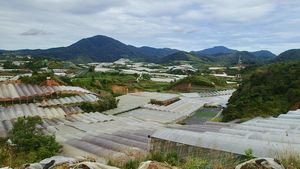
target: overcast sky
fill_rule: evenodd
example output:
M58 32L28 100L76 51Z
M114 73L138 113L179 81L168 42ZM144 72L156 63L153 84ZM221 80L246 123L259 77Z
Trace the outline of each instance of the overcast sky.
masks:
M300 48L300 0L0 0L0 49L47 48L63 46L67 46L83 38L98 35L104 35L112 37L125 43L137 46L167 47L185 50L198 50L214 46L221 45L240 50L249 50L251 51L265 49L270 50L277 54L288 49L295 48Z

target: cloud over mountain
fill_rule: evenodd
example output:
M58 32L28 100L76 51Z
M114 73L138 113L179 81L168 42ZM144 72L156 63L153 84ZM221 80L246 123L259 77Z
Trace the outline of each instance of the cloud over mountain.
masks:
M154 0L150 2L145 0L116 0L104 1L92 0L88 1L80 0L46 0L42 1L32 0L9 0L11 1L0 1L0 24L1 28L0 35L0 48L9 49L32 48L47 48L55 46L65 46L80 38L92 36L98 34L104 34L119 39L124 42L138 46L144 45L158 47L168 47L186 50L195 50L212 46L223 45L235 48L241 50L253 50L267 49L279 53L289 48L294 48L300 45L300 34L298 29L300 25L300 21L298 17L300 14L300 8L296 1L288 0L284 1L274 0L243 0L239 1L233 0L184 0L168 0L162 1L158 0ZM46 42L43 38L47 38Z

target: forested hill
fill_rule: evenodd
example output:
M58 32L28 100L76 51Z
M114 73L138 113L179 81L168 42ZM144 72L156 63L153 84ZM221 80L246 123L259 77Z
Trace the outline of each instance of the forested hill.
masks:
M288 50L282 53L277 57L276 56L275 61L300 61L300 49L290 49L292 50Z
M61 47L46 49L32 49L16 50L12 51L8 50L0 50L0 56L23 55L29 55L35 57L45 57L58 59L72 61L76 63L99 62L112 62L122 58L126 58L137 61L156 62L160 61L166 63L181 60L200 62L204 61L208 64L232 66L237 64L238 58L242 59L243 63L247 65L260 64L264 63L272 59L276 56L269 51L263 50L254 52L240 51L222 46L218 46L198 51L188 52L183 53L177 49L165 48L156 48L144 46L142 47L137 47L123 43L122 42L107 36L99 35L82 39L66 47Z
M286 63L278 63L255 68L244 75L244 79L243 82L236 92L235 91L229 101L228 106L223 112L224 117L223 120L228 121L236 119L249 118L253 118L259 116L277 116L282 113L284 113L291 109L295 109L300 108L300 62L290 62Z

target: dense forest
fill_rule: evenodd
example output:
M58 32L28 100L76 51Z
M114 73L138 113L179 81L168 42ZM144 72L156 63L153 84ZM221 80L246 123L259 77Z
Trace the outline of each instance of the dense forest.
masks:
M243 82L238 89L232 96L229 101L228 106L223 112L224 117L223 118L224 121L228 121L236 119L246 119L261 116L265 117L270 116L277 116L282 113L286 112L292 109L300 108L300 62L289 62L287 63L279 63L267 65L259 67L251 68L249 70L245 70L244 78Z

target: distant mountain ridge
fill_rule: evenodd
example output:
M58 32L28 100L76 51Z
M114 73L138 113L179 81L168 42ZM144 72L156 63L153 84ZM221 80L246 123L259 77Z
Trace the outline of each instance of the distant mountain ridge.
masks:
M201 59L200 58L195 56L191 53L183 51L179 51L177 52L172 54L164 57L159 60L159 63L169 63L179 61L190 61L201 62Z
M259 51L251 52L252 54L258 57L273 58L277 57L276 56L275 54L267 50L261 50Z
M274 61L276 62L285 61L300 61L300 49L290 49L292 50L288 50L278 55L278 57L276 57Z
M245 64L249 64L262 63L271 60L284 60L283 57L287 59L299 58L298 52L293 50L284 52L277 58L276 55L269 51L265 50L252 52L244 51L240 51L222 46L217 46L210 48L197 51L186 52L185 55L190 57L183 57L182 53L177 54L180 50L168 48L156 48L145 46L141 47L137 47L125 44L113 38L101 35L91 37L82 39L71 45L66 47L53 48L41 50L42 49L30 50L29 49L10 51L4 50L0 50L0 55L12 54L48 57L65 60L68 60L81 63L82 62L90 62L94 61L99 62L111 62L122 58L126 58L138 61L159 62L169 62L173 60L191 60L192 57L195 60L206 60L204 61L217 64L228 65L236 64L239 56ZM290 57L284 55L286 55L293 55ZM176 55L171 55L176 53Z
M36 50L32 50L24 49L26 50L7 51L4 53L12 53L20 55L27 55L38 56L51 57L59 59L70 60L74 60L78 58L84 58L84 60L93 61L107 62L111 62L117 60L121 58L125 58L141 60L148 61L154 61L160 58L171 54L177 52L177 49L162 48L162 49L147 47L143 47L139 48L131 45L127 45L119 41L109 37L101 35L96 36L82 39L75 43L69 46L65 47L53 48L42 50L38 49Z
M216 46L214 47L205 49L198 51L194 51L190 52L193 53L198 56L214 55L219 54L226 54L236 52L237 50L226 48L228 47L222 46Z

